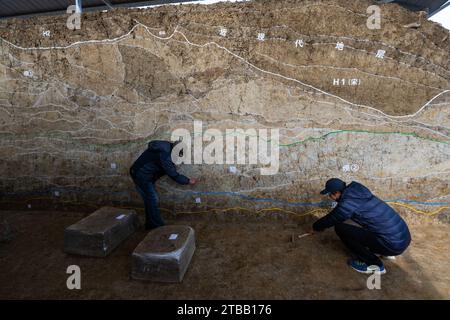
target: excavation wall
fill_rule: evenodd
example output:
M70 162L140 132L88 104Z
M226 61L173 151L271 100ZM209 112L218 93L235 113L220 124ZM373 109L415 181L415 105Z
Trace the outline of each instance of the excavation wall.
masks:
M180 186L166 177L158 183L163 210L205 212L217 209L307 214L326 204L318 193L329 177L360 181L397 209L419 215L444 216L450 212L450 44L448 31L395 4L381 5L381 29L367 28L369 1L252 1L232 4L163 6L149 9L126 9L83 14L80 30L67 29L67 16L4 20L0 22L0 178L1 208L12 207L87 206L93 209L105 204L129 207L143 207L128 173L129 167L152 139L169 139L174 129L184 128L208 146L212 128L223 134L224 148L228 129L279 129L279 169L275 174L261 175L262 164L181 164L179 172L202 179L196 187ZM201 132L194 131L194 119L202 122ZM419 27L407 27L418 22Z

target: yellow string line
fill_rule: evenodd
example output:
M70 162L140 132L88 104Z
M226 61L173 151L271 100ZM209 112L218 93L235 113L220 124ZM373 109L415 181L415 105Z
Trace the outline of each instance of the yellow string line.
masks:
M277 207L265 208L258 210L254 210L242 207L233 207L229 208L213 208L202 211L178 211L177 214L193 214L208 213L212 211L225 212L236 210L246 211L252 213L259 213L267 211L279 211L292 214L299 216L303 216L310 215L317 212L325 212L328 210L320 208L311 210L305 213L300 213L280 208ZM93 203L76 201L60 201L60 203L68 203L86 205L97 207L98 205ZM127 209L132 209L143 210L145 207L123 206L119 206L120 208ZM27 201L34 200L48 200L48 198L42 197L37 197L35 198L31 198ZM2 201L0 202L19 203L23 203L23 201ZM161 211L169 212L170 213L174 211L164 208L160 208Z
M442 206L435 210L436 211L431 211L429 212L420 210L410 205L402 203L396 202L388 202L388 203L406 208L414 212L430 216L438 214L441 211L445 209L450 209L450 206Z
M236 210L245 211L252 213L259 213L269 211L278 211L286 213L293 214L299 216L303 216L310 215L317 212L326 212L329 210L322 208L314 209L305 213L300 213L276 207L265 208L258 210L254 210L242 207L232 207L230 208L213 208L201 211L179 211L176 213L183 214L193 214L208 213L212 211L224 212ZM436 215L445 209L450 209L450 206L442 206L433 211L423 211L414 207L410 205L398 202L387 202L387 203L398 206L403 207L417 213L430 216ZM85 205L96 207L99 205L93 203L77 201L59 201L59 203L67 203ZM140 210L144 209L143 207L123 206L119 206L120 208L127 209L136 209ZM49 200L49 198L43 197L29 198L27 201L35 200ZM0 203L22 203L26 201L0 201ZM166 212L172 212L172 210L164 208L159 209Z
M303 216L310 215L316 212L320 212L327 211L324 209L315 209L302 214L297 212L291 211L276 207L268 208L261 209L256 211L251 209L240 207L233 207L231 208L214 208L203 211L190 211L178 212L176 213L183 214L189 214L208 213L212 211L224 212L237 210L240 211L246 211L252 213L259 213L267 211L281 211L281 212L293 214L299 216ZM161 210L171 212L171 210L163 208L159 209Z

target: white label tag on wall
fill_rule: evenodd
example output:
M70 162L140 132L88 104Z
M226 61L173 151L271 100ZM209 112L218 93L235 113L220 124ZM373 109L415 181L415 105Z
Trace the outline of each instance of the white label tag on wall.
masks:
M124 219L123 218L127 215L123 214L122 214L118 216L115 218L118 220Z
M201 198L195 198L195 202L197 203L201 203Z
M172 234L169 236L169 240L176 240L178 236L178 234Z

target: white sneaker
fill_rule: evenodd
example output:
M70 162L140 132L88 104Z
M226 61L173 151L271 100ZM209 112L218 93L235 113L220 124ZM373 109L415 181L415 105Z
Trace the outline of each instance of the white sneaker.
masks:
M371 272L372 274L372 272L378 274L386 274L386 270L384 266L380 267L376 265L371 265L367 267L367 271Z

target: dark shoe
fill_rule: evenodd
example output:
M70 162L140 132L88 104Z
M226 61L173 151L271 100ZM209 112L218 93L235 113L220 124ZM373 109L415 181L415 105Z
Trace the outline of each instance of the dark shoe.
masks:
M371 265L369 266L365 263L361 261L355 259L351 259L348 263L351 268L358 272L367 274L374 273L385 274L386 272L384 265L379 266L375 265Z

